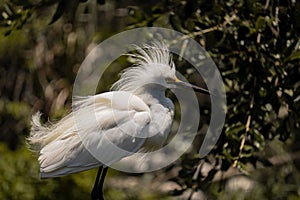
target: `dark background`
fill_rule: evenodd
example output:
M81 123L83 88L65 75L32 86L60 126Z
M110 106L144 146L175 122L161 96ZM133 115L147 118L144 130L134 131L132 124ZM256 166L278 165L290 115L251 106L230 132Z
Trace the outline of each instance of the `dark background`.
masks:
M87 1L69 0L16 0L10 1L0 0L0 164L0 199L88 199L92 188L96 172L92 170L65 177L43 180L39 180L37 156L27 149L25 140L29 133L31 115L39 110L43 113L43 121L56 121L69 111L71 106L72 87L78 68L89 51L99 43L110 36L119 32L137 27L156 26L177 30L195 39L208 51L220 70L226 87L227 99L227 115L222 135L212 152L201 160L197 152L209 120L210 102L202 100L200 104L202 112L199 133L193 148L168 168L152 173L136 175L122 173L110 170L105 186L105 199L202 199L300 199L299 173L300 157L300 141L299 137L300 117L300 67L300 2L296 0L218 0L174 0L152 1L91 0ZM99 92L107 91L113 82L117 80L119 71L130 64L125 58L121 58L108 69L99 86ZM193 83L201 84L199 75L190 74L190 65L180 64L176 68Z

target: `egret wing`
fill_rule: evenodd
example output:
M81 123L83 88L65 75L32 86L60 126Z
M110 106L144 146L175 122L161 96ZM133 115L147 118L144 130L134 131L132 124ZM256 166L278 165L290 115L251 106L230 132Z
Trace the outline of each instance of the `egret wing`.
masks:
M93 134L85 134L85 131L80 130L79 134L83 136L82 139L84 145L94 157L102 163L108 166L117 161L138 151L145 141L147 133L147 129L151 119L149 107L138 97L127 92L118 91L97 95L95 97L95 116L94 120L99 126L94 128L96 129L90 132ZM85 128L85 125L81 126ZM92 121L93 119L88 120Z
M41 167L41 177L47 177L60 176L85 170L102 165L108 166L117 161L138 151L144 143L148 125L151 119L149 107L138 97L127 92L115 91L79 99L75 104L74 111L65 117L57 124L46 128L39 126L41 124L34 124L36 132L40 127L40 132L47 131L49 132L41 134L39 139L38 133L32 134L32 138L41 146L39 159Z

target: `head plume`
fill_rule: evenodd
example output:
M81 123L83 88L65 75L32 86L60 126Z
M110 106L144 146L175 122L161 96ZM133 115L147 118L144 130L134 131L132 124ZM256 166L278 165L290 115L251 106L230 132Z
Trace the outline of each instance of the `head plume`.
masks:
M141 47L135 46L137 51L135 54L127 54L135 59L135 63L132 67L125 69L121 75L120 79L111 87L111 90L116 90L132 92L134 93L139 87L148 83L152 83L156 77L158 77L163 74L170 75L165 73L171 73L170 76L175 75L175 66L173 60L172 62L172 57L167 47L164 43L160 43L156 42L151 45L143 45L141 49Z

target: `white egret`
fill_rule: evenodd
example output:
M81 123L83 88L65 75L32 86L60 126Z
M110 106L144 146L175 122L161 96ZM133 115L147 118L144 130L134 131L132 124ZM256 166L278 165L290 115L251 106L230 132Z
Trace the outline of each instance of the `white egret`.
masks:
M174 110L174 105L170 99L165 96L165 90L168 88L181 87L190 87L200 92L210 94L207 90L201 88L179 80L176 76L175 66L168 49L164 44L155 43L151 46L145 44L142 48L138 48L137 53L132 55L136 60L136 64L123 72L120 79L111 87L112 91L86 97L81 97L76 104L76 109L71 113L62 118L58 123L42 125L39 120L41 115L39 112L32 117L32 126L30 135L28 139L31 148L39 153L40 172L41 178L55 177L62 176L98 167L99 168L96 180L92 193L92 199L103 199L102 189L104 180L107 170L107 166L131 154L118 154L111 149L102 138L105 136L110 139L113 144L124 149L129 152L147 151L148 150L161 147L166 141L173 120ZM84 127L77 127L75 121L73 114L83 115L93 108L97 119L97 123L91 123L87 122ZM85 146L87 143L102 156L106 158L104 163L95 158ZM86 133L87 137L81 138L78 136L79 129ZM127 134L120 130L118 126L122 126L126 130L133 131ZM126 102L121 101L123 96L130 96L130 101ZM136 127L132 128L132 123L129 122L133 119ZM142 135L149 135L152 137L138 137ZM131 119L128 118L130 112ZM86 139L91 141L81 141Z

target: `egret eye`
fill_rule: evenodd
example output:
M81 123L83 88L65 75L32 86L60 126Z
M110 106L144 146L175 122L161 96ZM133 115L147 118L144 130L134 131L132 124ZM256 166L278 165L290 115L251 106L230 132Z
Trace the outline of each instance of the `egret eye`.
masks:
M165 79L166 83L170 84L168 83L175 83L176 82L176 78L168 77Z

